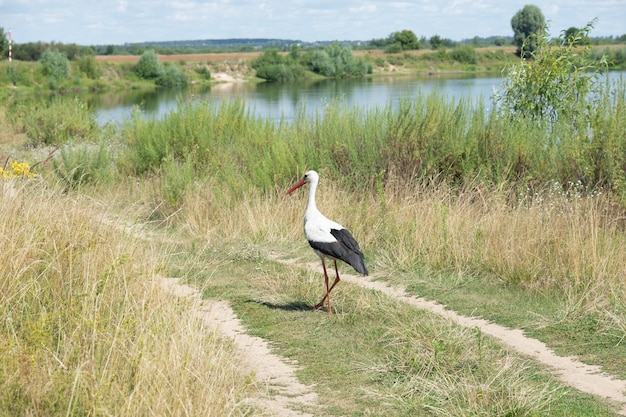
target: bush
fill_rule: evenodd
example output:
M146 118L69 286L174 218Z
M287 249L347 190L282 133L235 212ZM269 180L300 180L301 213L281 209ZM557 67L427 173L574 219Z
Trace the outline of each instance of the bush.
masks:
M272 48L267 50L258 58L252 62L252 66L256 71L256 76L271 82L283 82L296 80L304 77L305 73L303 67L299 65L293 55L286 57L281 56L276 49Z
M208 81L209 80L211 79L211 73L209 69L206 66L202 65L204 66L200 66L195 69L196 73L200 75L203 79Z
M77 98L69 99L62 97L58 97L49 102L37 101L26 101L17 103L10 107L9 119L17 129L24 132L32 145L53 145L66 142L70 140L92 140L99 130L92 110L83 102Z
M462 45L454 48L450 53L450 57L454 60L460 63L473 65L477 64L478 60L478 56L475 50L472 46L468 45Z
M135 66L135 71L140 78L151 80L157 79L161 75L162 69L161 65L158 61L158 56L154 50L146 50L141 56L138 62Z
M156 84L163 87L183 87L188 85L188 79L186 75L182 72L178 66L171 64L166 64L161 70L159 75L155 81Z
M301 67L294 64L281 64L267 65L258 69L256 73L256 76L271 82L286 82L298 80L304 77L304 69Z
M392 53L398 53L402 52L402 45L399 43L395 42L390 44L385 47L384 52L387 53L391 54Z
M313 52L311 56L311 67L313 71L324 76L334 78L358 77L373 72L372 64L367 62L362 59L356 59L352 53L351 48L347 46L341 47L338 43L334 43L324 50Z
M93 55L88 55L81 58L78 62L78 66L80 71L86 75L90 79L97 79L100 75L100 71Z
M61 52L52 51L48 49L43 54L39 61L42 73L46 76L49 76L51 80L58 81L65 80L69 75L70 70L69 61L66 56L60 53Z
M27 86L31 85L32 81L30 77L30 73L28 69L23 65L15 65L11 65L6 67L6 75L7 79L12 85L16 86L20 85Z
M97 145L84 144L71 147L63 147L61 150L61 159L53 159L53 165L55 173L61 180L67 188L76 188L82 185L95 183L99 181L104 181L110 177L113 163L113 158L107 147L103 144Z

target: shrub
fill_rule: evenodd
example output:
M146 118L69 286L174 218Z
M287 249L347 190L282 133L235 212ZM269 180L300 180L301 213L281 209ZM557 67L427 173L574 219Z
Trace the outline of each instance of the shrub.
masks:
M283 82L296 80L305 77L304 68L298 64L294 56L284 57L279 54L277 49L272 48L267 50L258 58L252 62L252 66L256 71L256 76L265 80L275 82Z
M26 101L14 104L11 108L9 119L17 129L24 132L32 145L52 145L66 142L73 139L84 140L89 140L94 138L98 131L98 127L92 110L78 98L69 99L62 97L58 97L49 102L37 101Z
M402 45L399 43L397 41L386 46L384 50L385 53L390 53L388 54L394 53L398 53L402 52Z
M204 66L200 66L196 67L195 72L200 75L203 79L208 81L209 80L211 79L211 73L207 67L203 65Z
M61 159L52 159L53 163L54 171L67 188L76 188L82 185L94 183L108 179L111 173L110 169L112 165L113 161L112 155L104 144L96 145L84 144L74 146L61 148Z
M32 83L27 69L25 66L11 65L6 67L6 75L9 82L15 86L20 85L28 86Z
M79 70L83 73L90 79L97 79L100 75L100 71L93 55L88 55L79 59L78 64Z
M358 77L372 72L372 64L367 62L362 59L356 59L352 53L351 48L347 46L341 47L338 43L334 43L324 50L313 52L311 56L311 67L313 71L322 75L333 78Z
M178 66L171 64L166 64L161 70L159 75L155 81L156 84L163 87L183 87L188 85L188 79L186 75L182 72Z
M140 78L152 80L157 78L161 75L162 69L161 65L158 61L158 56L154 50L146 50L141 56L139 60L135 66L135 71Z
M472 46L468 45L462 45L454 48L450 53L450 57L454 60L461 63L475 65L478 61L478 56L475 50Z
M43 54L39 61L42 73L46 76L49 76L51 80L57 81L61 81L68 78L70 70L69 61L66 56L60 53L61 52L52 51L48 49Z

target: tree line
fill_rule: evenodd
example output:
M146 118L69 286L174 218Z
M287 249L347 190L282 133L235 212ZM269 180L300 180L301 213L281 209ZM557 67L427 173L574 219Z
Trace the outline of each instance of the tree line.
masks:
M470 44L475 47L493 45L497 46L512 45L516 46L518 55L529 54L536 48L537 38L546 26L546 19L538 6L527 5L514 14L511 20L512 36L494 36L486 38L476 37L459 41L455 41L436 34L429 38L423 37L418 38L413 31L406 29L391 33L387 38L373 39L368 41L316 42L305 43L297 40L263 39L240 39L142 43L118 45L96 45L86 46L49 42L14 43L12 54L14 59L22 61L39 61L47 49L62 53L71 61L83 56L90 55L115 55L120 54L141 55L147 50L152 50L162 55L192 53L229 52L243 52L261 49L278 49L286 53L295 45L302 49L317 49L338 43L342 46L349 46L353 49L374 49L383 50L388 53L396 53L409 50L451 48L464 44ZM616 37L590 37L588 34L576 41L583 45L601 45L626 43L626 33ZM1 59L8 59L8 40L4 28L0 27L0 47ZM565 36L573 36L580 32L579 28L571 27L562 31Z

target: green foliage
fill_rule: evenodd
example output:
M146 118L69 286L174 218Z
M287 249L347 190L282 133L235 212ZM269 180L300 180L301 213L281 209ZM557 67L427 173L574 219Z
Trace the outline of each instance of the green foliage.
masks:
M135 71L140 78L151 80L157 79L161 75L162 69L160 64L158 60L158 56L154 50L150 49L145 51L141 56L139 60L135 66Z
M48 49L43 54L39 61L42 73L50 78L50 80L56 82L64 80L68 78L70 70L68 58L60 52Z
M207 81L211 79L211 73L207 66L202 65L195 68L195 72L200 75L202 79L207 80Z
M575 27L570 27L562 33L561 37L565 39L569 43L580 46L591 45L592 43L590 37L585 34L584 35L582 30Z
M7 54L8 48L8 41L7 34L5 34L4 28L0 27L0 60L2 60L9 55Z
M533 5L526 5L514 15L511 21L511 25L514 33L514 43L517 47L517 54L520 56L526 56L534 52L537 47L536 39L541 36L541 33L546 25L545 18L539 8Z
M470 64L474 65L478 63L478 56L476 52L475 48L469 45L461 45L454 48L450 53L450 57L456 61L465 64Z
M254 60L251 65L256 71L256 77L272 82L284 82L293 81L305 77L305 70L297 61L297 54L292 53L288 56L284 56L279 53L278 49L270 48L264 52L261 56Z
M316 50L308 54L301 54L299 49L292 49L288 55L281 55L277 49L266 50L260 57L253 61L252 66L256 71L256 76L271 81L285 82L305 78L307 68L316 73L331 78L358 77L373 72L373 63L363 58L355 58L350 47L341 47L339 43L335 42L323 50Z
M95 59L93 55L89 54L80 58L78 62L78 66L79 70L89 78L94 80L100 77L101 72Z
M17 63L13 63L6 67L6 78L9 83L15 86L21 85L23 86L27 86L31 84L31 78L28 69L24 66Z
M400 45L402 50L415 50L420 49L420 44L418 40L416 35L410 30L406 30L406 29L398 32L392 33L390 37L393 41L389 43L396 43Z
M128 154L125 171L140 175L161 172L165 160L172 165L164 172L173 172L175 166L193 167L195 179L209 175L217 180L231 178L246 179L234 186L237 190L249 181L256 186L272 188L275 183L293 178L295 166L299 172L307 168L320 169L354 187L363 187L363 179L384 172L410 182L418 178L436 178L440 181L459 184L479 178L494 184L506 182L526 188L556 182L565 186L577 183L588 189L600 187L626 191L625 173L622 167L626 166L624 106L626 102L624 89L596 89L596 99L584 118L559 117L547 125L543 119L532 117L511 117L511 112L487 112L482 104L477 106L466 101L451 104L442 96L431 94L366 112L356 108L347 108L339 102L328 104L323 113L311 118L297 116L293 124L275 124L251 117L243 103L201 104L182 107L158 122L135 118L125 126L123 136Z
M567 36L563 32L556 42L556 48L551 44L546 30L537 39L537 46L530 59L523 59L517 64L508 69L503 91L496 99L501 109L516 115L541 119L553 122L558 119L571 121L574 125L588 120L593 99L597 96L598 76L606 71L606 60L595 61L590 58L591 48L579 49L579 39L587 37L594 24L590 22L586 27L576 34Z
M78 98L55 97L48 102L37 100L27 100L15 103L9 107L8 118L17 130L24 132L32 145L53 145L67 142L71 140L92 140L98 133L98 127L92 110Z
M342 47L336 42L325 49L313 52L311 55L311 69L315 72L330 78L335 78L358 77L372 72L373 68L372 64L362 59L355 58L350 47L346 46Z
M61 159L56 158L52 159L55 174L58 176L66 188L73 189L83 185L106 181L111 178L111 168L113 164L113 156L104 143L98 145L86 144L80 144L61 148Z
M385 53L392 54L399 53L403 51L402 46L400 43L394 42L395 43L390 43L385 46L384 51Z
M429 39L428 43L430 44L430 48L433 50L437 50L442 47L445 48L450 48L454 47L458 44L450 39L442 38L438 35L434 35Z
M184 159L175 159L171 154L168 159L164 160L160 167L160 171L158 176L159 186L157 190L158 194L154 196L157 201L157 206L160 206L160 211L164 216L179 209L181 205L186 192L194 182L198 179L196 167L197 162L192 154Z
M179 67L173 64L166 63L161 69L159 76L156 78L155 83L160 86L165 87L183 87L188 85L188 79L186 75L181 71Z

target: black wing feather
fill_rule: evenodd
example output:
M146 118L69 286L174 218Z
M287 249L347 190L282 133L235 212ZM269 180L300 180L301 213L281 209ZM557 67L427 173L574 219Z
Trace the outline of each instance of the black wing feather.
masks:
M331 234L338 241L331 243L309 242L312 247L327 255L345 262L352 266L357 271L365 275L368 275L368 271L364 261L364 256L357 242L347 229L331 229Z

